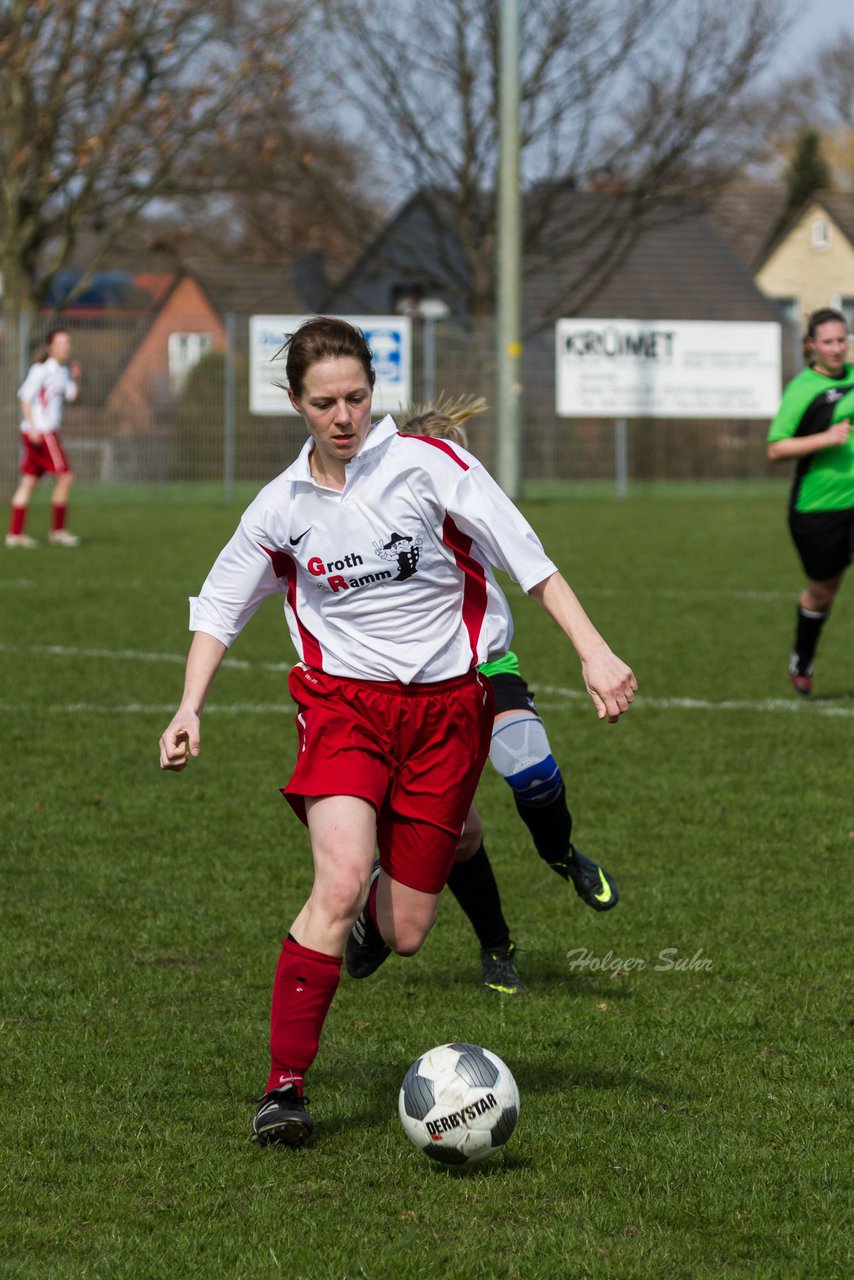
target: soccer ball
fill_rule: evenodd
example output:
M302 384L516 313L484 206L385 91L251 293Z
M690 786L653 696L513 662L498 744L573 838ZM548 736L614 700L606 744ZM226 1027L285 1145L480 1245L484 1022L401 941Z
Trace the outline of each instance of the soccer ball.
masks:
M520 1103L517 1085L507 1065L493 1053L476 1045L465 1043L450 1043L433 1048L416 1060L407 1071L400 1090L398 1108L403 1126L412 1143L429 1157L445 1164L461 1166L487 1157L506 1143L517 1123Z

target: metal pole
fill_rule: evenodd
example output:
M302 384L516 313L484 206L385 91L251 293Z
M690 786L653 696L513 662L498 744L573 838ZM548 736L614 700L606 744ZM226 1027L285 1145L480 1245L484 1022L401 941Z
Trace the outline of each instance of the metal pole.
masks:
M499 93L500 155L498 187L497 230L496 435L496 479L507 494L514 499L520 497L521 381L521 224L519 110L520 97L518 0L501 0L500 19L500 70Z
M235 346L236 318L233 312L225 314L225 366L223 415L224 419L223 470L223 481L224 499L228 502L232 501L234 496L235 449L236 423L235 386Z
M625 499L628 495L628 446L627 423L625 417L615 420L614 430L615 446L615 476L616 496L620 499Z
M425 404L433 404L435 396L435 380L436 364L435 341L435 320L430 316L423 316L423 366L424 398Z
M29 350L31 330L31 318L28 312L21 310L18 315L19 356L18 361L19 367L17 372L20 382L25 378L30 364Z

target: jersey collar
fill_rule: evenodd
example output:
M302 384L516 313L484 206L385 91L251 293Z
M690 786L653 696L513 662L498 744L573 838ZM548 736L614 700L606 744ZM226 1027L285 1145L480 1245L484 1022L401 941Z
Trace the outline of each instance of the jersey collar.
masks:
M365 458L397 434L397 427L391 415L387 415L372 425L359 454L347 464L348 470L359 468ZM289 479L307 482L320 488L310 470L309 458L313 447L313 440L308 436L298 456L285 473Z

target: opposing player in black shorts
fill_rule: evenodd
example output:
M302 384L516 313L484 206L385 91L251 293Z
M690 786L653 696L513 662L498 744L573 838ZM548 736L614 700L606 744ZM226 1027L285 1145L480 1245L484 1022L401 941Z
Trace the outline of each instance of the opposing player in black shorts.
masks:
M583 855L571 841L573 820L568 805L564 781L515 653L509 651L498 660L480 665L480 673L488 677L497 701L489 759L510 786L518 812L529 831L538 854L562 879L571 883L582 901L597 911L611 910L619 900L618 885L606 870ZM519 995L524 989L516 967L516 947L503 913L499 891L485 847L480 814L472 804L447 883L473 927L480 943L483 986L487 992ZM400 428L405 433L444 438L468 447L463 422L486 407L482 399L465 397L408 412Z
M566 787L535 705L534 697L520 671L516 655L509 651L501 660L481 666L480 673L488 676L497 700L490 755L491 762L511 788L517 812L528 829L538 854L561 878L572 884L581 900L597 911L608 911L618 904L620 890L610 872L584 856L571 841L573 822L567 801ZM474 928L480 944L483 988L490 993L520 994L524 989L516 967L516 947L503 913L498 886L484 846L482 824L476 806L472 804L447 884Z
M832 309L821 309L810 316L804 341L804 355L810 364L787 385L781 404L768 432L768 457L773 460L795 459L797 463L789 504L789 528L807 579L799 599L796 631L788 674L797 693L807 696L813 692L813 665L819 638L845 573L854 556L854 447L850 419L854 409L854 365L847 362L848 333L844 316Z

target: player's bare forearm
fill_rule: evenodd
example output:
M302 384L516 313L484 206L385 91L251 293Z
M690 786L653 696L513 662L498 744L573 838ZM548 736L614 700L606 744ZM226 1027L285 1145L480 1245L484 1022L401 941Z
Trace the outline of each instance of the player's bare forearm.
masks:
M850 420L846 419L832 425L824 431L806 436L795 436L772 442L767 449L767 456L770 461L781 461L808 456L821 450L843 444L847 441L851 430Z
M569 585L560 573L555 573L531 589L529 593L554 620L571 642L580 659L586 687L595 705L599 718L614 722L627 711L637 689L637 682L632 671L610 648L596 629Z
M201 713L215 676L228 648L218 639L202 631L196 631L193 636L186 663L184 689L181 702L182 706L191 707L197 715Z
M198 756L200 749L200 716L217 671L227 650L223 643L204 632L196 632L191 643L186 665L183 696L178 709L160 739L160 768L176 771L183 769L191 756Z

